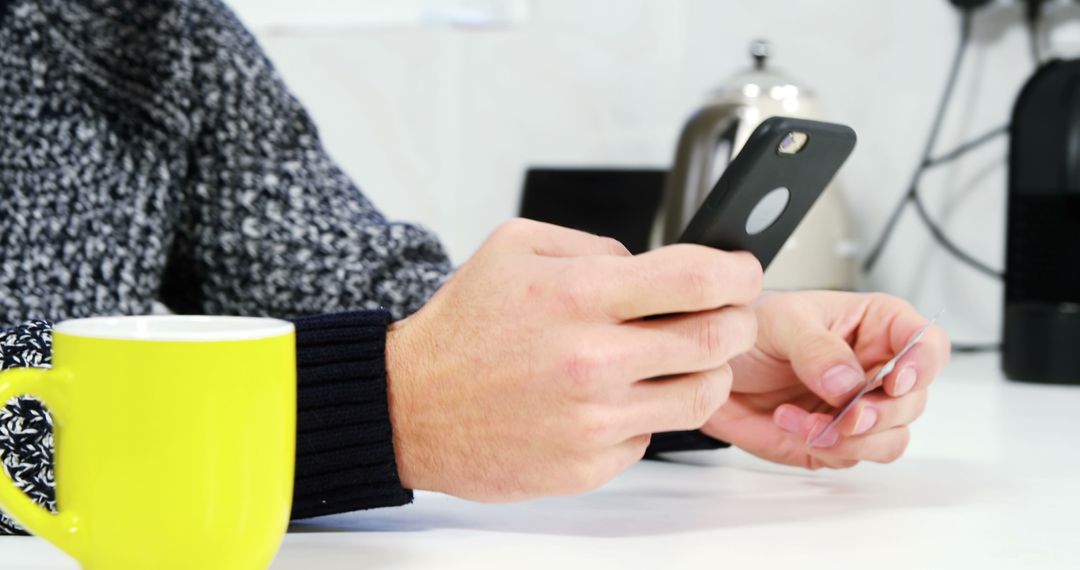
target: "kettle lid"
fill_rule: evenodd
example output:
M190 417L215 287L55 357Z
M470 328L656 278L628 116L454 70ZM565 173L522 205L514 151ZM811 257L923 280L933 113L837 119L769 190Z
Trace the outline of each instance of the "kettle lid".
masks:
M764 70L766 63L766 61L770 54L770 45L768 41L763 39L758 39L751 42L749 52L754 61L754 69L760 71Z
M778 100L800 98L813 98L814 94L794 81L781 71L770 65L769 59L773 55L771 43L764 39L756 39L750 43L748 51L752 61L751 67L735 75L710 93L711 97L725 99L736 98L741 100L762 98L769 98Z

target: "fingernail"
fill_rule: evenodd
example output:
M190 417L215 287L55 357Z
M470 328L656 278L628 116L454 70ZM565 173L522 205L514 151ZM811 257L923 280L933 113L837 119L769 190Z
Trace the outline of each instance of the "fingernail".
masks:
M910 366L904 368L897 376L894 388L894 396L902 396L908 393L915 385L917 378L915 370Z
M811 432L813 434L809 440L813 442L812 447L817 448L827 448L836 445L839 439L839 434L835 428L833 428L819 437L817 433Z
M845 394L849 392L864 381L863 375L853 368L846 365L837 365L827 371L822 378L822 384L825 391L830 395L836 396Z
M799 413L788 408L781 408L775 415L775 423L783 430L790 433L797 433L802 425L803 419Z
M858 419L857 419L853 434L858 435L866 432L874 426L878 418L877 412L872 407L864 407Z

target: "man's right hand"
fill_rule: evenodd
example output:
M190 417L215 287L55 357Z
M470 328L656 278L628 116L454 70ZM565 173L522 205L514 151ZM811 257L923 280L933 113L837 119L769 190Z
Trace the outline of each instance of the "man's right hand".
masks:
M753 311L746 306L760 294L762 271L753 255L728 253L696 245L674 245L634 257L617 241L542 223L517 220L505 223L418 313L391 326L386 348L390 410L400 479L405 487L442 492L474 500L494 502L585 492L601 485L641 458L654 432L698 429L727 401L732 379L728 361L753 347L757 329Z

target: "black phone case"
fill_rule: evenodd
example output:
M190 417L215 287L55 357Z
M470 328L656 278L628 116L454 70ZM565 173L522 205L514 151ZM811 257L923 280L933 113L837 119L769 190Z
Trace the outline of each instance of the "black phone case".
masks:
M767 268L788 238L852 152L856 143L856 134L850 127L836 124L775 116L766 120L752 133L741 151L728 166L679 239L680 243L695 243L730 251L748 251L757 257L763 268ZM746 224L752 210L768 193L783 186L790 192L787 205L774 223L753 236L747 233ZM780 154L779 147L784 138L791 132L802 132L809 135L805 145L797 154Z

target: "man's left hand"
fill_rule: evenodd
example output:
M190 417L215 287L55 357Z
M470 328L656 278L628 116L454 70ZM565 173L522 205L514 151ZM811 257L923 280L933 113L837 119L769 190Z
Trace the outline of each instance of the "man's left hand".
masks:
M849 401L929 320L904 301L887 295L832 292L766 293L755 306L760 331L754 349L730 362L735 379L730 399L703 428L704 432L770 461L813 469L822 467L847 468L861 461L890 462L901 456L909 441L908 425L924 412L929 384L949 361L950 341L939 327L931 326L920 343L910 350L885 378L882 387L867 394L836 427L809 448L808 444Z

